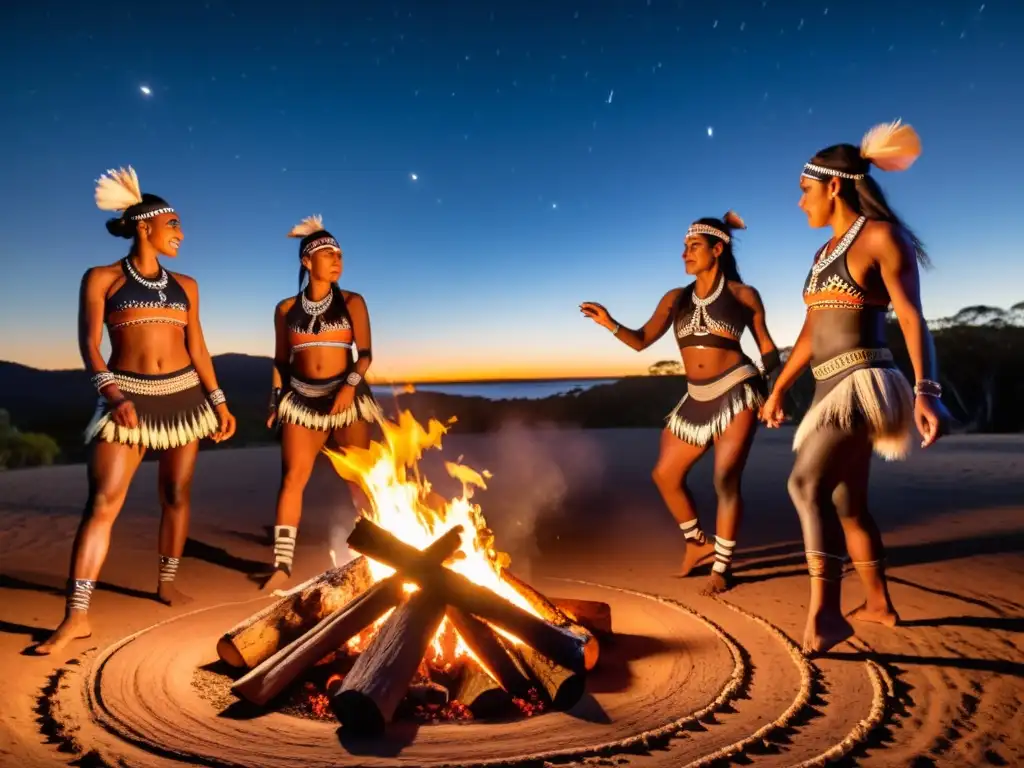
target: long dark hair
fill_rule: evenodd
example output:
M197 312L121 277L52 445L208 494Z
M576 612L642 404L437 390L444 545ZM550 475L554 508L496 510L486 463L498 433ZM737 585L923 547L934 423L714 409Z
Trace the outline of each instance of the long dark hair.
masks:
M717 218L708 217L699 219L694 223L713 227L722 231L730 236L731 241L727 242L713 235L702 233L700 235L707 240L710 247L714 247L715 244L721 244L722 250L718 260L719 267L727 280L739 283L743 282L739 272L736 258L732 247L734 224L729 221Z
M863 178L855 180L839 177L839 197L858 216L862 215L869 219L887 222L902 230L913 246L918 262L924 267L930 266L931 262L923 243L904 221L892 210L879 184L869 173L871 163L862 156L860 148L850 144L838 144L822 150L811 159L810 163L830 169L857 175L864 174Z

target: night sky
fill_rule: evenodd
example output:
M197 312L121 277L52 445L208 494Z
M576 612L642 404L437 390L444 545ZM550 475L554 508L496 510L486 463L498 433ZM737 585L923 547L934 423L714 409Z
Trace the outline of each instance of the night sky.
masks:
M1024 299L1022 176L1024 165L1024 1L985 2L738 0L716 3L678 0L489 2L134 2L8 2L0 13L3 90L0 231L0 358L42 367L80 367L75 328L78 285L85 268L124 256L126 243L109 236L93 199L94 180L107 168L134 165L144 190L166 197L181 213L185 238L178 259L165 265L199 279L203 325L211 351L271 355L273 305L296 291L297 243L284 236L303 217L319 212L346 252L342 285L365 295L371 313L377 378L640 374L653 361L679 358L670 336L639 356L578 313L580 300L600 300L624 325L640 326L666 290L688 282L679 256L686 227L693 219L736 209L748 223L736 246L742 277L762 291L771 330L780 346L792 343L802 321L801 284L816 249L831 233L809 229L797 205L800 166L824 145L858 140L874 124L901 118L919 130L925 152L903 175L875 172L893 204L929 246L936 267L924 276L925 315L939 318L972 303L1006 307Z

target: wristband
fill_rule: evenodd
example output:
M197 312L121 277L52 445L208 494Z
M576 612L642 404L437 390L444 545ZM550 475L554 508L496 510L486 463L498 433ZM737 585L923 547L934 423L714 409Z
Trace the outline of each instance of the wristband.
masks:
M225 396L221 388L217 388L209 393L208 400L213 407L215 407L226 402Z
M349 373L346 379L346 383L351 386L356 387L363 379L362 375L355 371Z
M277 408L279 404L281 396L282 390L280 387L274 387L271 391L270 403L269 406L272 410Z
M942 394L942 386L937 382L927 379L923 379L918 381L914 388L914 392L915 396L921 395L941 398Z
M621 329L621 325L617 323L616 323L614 327L615 328L609 329L612 334L612 335L616 335Z
M92 384L98 393L106 387L112 384L116 384L116 378L114 374L108 371L102 371L92 376L90 380Z

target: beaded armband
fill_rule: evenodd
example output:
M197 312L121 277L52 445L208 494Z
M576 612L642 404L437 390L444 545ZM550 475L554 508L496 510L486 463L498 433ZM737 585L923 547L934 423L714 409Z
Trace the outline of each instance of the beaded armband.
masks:
M211 406L215 407L226 402L226 398L221 388L217 388L209 393L208 400Z
M372 361L372 350L369 348L358 348L357 351L359 360L364 358Z
M362 375L355 371L352 371L346 378L346 383L352 387L356 387L363 379Z

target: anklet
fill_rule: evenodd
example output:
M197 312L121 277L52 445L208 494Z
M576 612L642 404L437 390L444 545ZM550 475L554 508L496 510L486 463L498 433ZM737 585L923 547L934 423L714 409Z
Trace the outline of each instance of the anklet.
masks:
M176 576L180 561L180 558L174 557L161 556L160 560L159 581L162 583L173 582Z
M67 606L69 610L76 610L84 612L89 610L92 594L95 588L96 581L84 579L72 579L69 583L69 595L67 599Z

